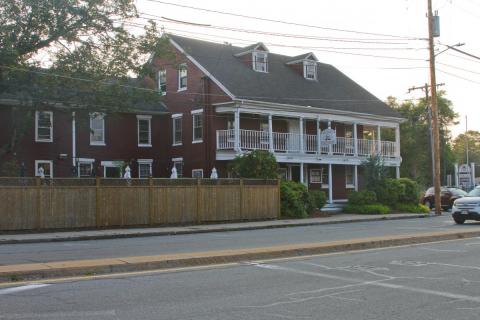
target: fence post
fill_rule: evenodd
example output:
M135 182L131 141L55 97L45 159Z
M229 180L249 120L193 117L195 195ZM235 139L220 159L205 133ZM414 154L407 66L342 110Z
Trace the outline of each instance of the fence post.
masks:
M42 227L42 219L41 200L41 182L40 177L37 176L35 179L37 192L37 200L36 198L37 204L37 213L36 226L39 231Z
M101 202L100 195L101 197L100 190L100 178L98 177L96 177L96 212L95 210L96 226L97 228L100 227L101 222L100 219L100 212Z
M201 180L198 178L197 177L196 194L196 223L199 224L200 224L201 220L200 211L201 206L200 195Z
M277 218L280 219L281 219L281 179L277 179L277 189L278 195L277 193L278 199L278 209Z
M245 220L244 213L243 201L244 195L244 183L243 179L240 179L240 216L242 220Z
M154 223L154 205L153 188L153 180L151 176L149 176L149 225L153 225Z

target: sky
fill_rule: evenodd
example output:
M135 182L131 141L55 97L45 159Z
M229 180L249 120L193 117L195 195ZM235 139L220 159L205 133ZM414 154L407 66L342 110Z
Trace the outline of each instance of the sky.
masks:
M384 100L391 95L402 101L424 97L425 93L419 90L408 92L408 88L421 86L430 82L428 42L424 39L428 37L427 10L427 0L340 0L252 1L206 0L202 1L186 0L135 0L141 18L138 23L145 23L146 18L152 18L164 31L184 36L217 42L228 42L241 47L262 41L271 52L295 56L312 51L321 62L333 65L380 99ZM439 11L441 35L435 39L437 53L436 62L437 83L444 85L438 88L447 92L446 97L453 102L454 109L459 115L459 124L451 128L453 137L465 131L465 117L468 116L468 130L480 130L480 107L476 96L480 88L480 59L471 58L451 49L441 52L449 45L464 44L456 48L480 57L480 0L433 0L433 9ZM282 22L275 22L203 11L197 8L227 12L239 15L258 17Z

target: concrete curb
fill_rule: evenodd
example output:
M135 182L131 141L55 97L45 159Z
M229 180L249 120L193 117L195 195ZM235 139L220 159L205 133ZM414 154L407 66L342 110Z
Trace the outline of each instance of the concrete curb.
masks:
M134 229L130 229L126 232L120 229L117 234L114 230L107 230L108 234L101 231L91 231L98 234L84 234L90 231L78 231L78 234L72 234L62 235L63 232L40 234L31 234L23 234L26 238L22 238L22 234L17 235L15 234L6 234L0 235L0 245L55 242L72 241L99 240L145 237L162 236L182 235L208 233L218 232L241 231L269 229L323 225L347 223L367 222L389 220L397 220L421 218L426 218L430 216L423 214L408 214L400 216L381 216L369 218L359 218L344 220L335 220L307 222L302 222L302 220L282 224L283 220L275 220L270 224L253 225L246 222L242 225L238 226L220 225L218 226L206 225L172 228L164 228L167 230L151 231L145 231L139 232ZM1 236L8 237L2 239Z
M103 259L64 261L0 266L0 282L10 282L47 278L78 276L88 276L102 274L138 271L154 270L238 262L310 255L388 247L433 242L438 241L462 239L480 236L480 228L462 232L455 231L424 233L384 237L376 237L326 242L243 249L176 254L149 256L138 256Z

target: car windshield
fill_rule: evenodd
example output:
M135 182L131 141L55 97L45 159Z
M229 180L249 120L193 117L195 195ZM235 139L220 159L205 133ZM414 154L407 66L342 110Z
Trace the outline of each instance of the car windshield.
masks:
M453 195L460 196L466 196L467 194L468 193L460 189L453 188L449 188L449 190Z
M470 197L480 197L480 188L476 188L472 190L468 193L469 198Z

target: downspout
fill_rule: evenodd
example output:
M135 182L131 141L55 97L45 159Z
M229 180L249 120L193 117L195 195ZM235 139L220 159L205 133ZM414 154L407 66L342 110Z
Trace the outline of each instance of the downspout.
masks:
M74 171L78 177L78 171L77 173L78 168L76 168L76 113L74 112L72 112L72 165L75 170L76 171Z
M205 75L202 79L202 97L204 109L204 133L205 155L205 163L207 167L204 175L209 177L209 172L212 170L213 166L211 154L211 129L211 122L210 124L211 118L210 110L209 87L209 78Z

